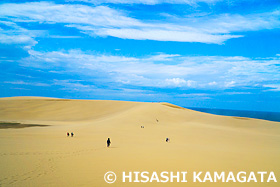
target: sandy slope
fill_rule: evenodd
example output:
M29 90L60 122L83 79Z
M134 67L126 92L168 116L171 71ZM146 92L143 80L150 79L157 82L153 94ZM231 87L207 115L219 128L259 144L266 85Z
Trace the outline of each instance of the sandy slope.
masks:
M208 183L193 183L190 179L188 183L125 183L121 183L121 173L131 171L186 171L190 173L194 171L274 171L278 180L280 180L280 123L252 119L218 116L203 113L185 109L166 103L140 103L134 102L112 101L66 100L51 98L17 97L19 98L0 98L0 122L18 122L28 124L36 124L51 125L44 127L37 127L0 129L0 186L279 186L279 183ZM118 177L116 183L110 185L104 182L103 176L108 171L114 171ZM113 142L111 148L106 148L106 140L109 136ZM66 132L75 132L75 138L66 137ZM171 139L170 143L165 142L166 137ZM144 129L139 127L145 125Z

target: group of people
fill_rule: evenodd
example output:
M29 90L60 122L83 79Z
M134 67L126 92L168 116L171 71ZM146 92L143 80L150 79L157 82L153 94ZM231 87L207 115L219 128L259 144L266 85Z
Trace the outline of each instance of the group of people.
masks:
M71 132L71 137L75 136L74 135L74 134L75 133ZM67 131L67 137L69 137L70 135L69 131L68 133Z
M111 143L111 141L109 137L107 140L107 147L110 147ZM168 138L166 138L166 142L169 142L171 140ZM71 132L71 137L75 136L74 135L74 134L75 133ZM70 135L69 131L68 133L67 131L67 137L69 137ZM141 126L141 128L144 128L144 126ZM158 122L158 119L155 120Z
M109 137L107 140L107 147L110 147L111 143L111 141ZM166 138L166 142L169 142L171 140L168 138ZM156 119L157 122L160 122L158 121L160 120ZM141 126L141 128L144 128L144 126Z
M111 143L111 141L109 137L107 140L107 147L110 147ZM168 138L166 138L166 142L169 142L171 140ZM141 126L141 128L142 128L142 127Z

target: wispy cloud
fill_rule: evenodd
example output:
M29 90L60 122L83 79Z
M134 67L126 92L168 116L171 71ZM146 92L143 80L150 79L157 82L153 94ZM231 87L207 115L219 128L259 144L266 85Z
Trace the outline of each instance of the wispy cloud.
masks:
M90 94L96 96L106 97L110 97L113 95L116 97L135 97L136 94L138 98L139 97L150 97L154 98L158 95L162 95L162 93L157 93L153 91L149 90L139 89L122 88L122 87L117 88L115 87L105 87L107 88L98 87L91 84L93 83L82 81L84 80L70 80L56 79L51 81L50 80L50 84L58 87L59 90L66 91L70 93L85 93Z
M105 37L110 36L124 39L145 40L170 41L183 42L195 42L221 44L229 39L243 37L235 32L253 31L267 29L279 28L280 24L279 18L280 10L275 10L270 12L249 14L245 15L235 14L223 14L202 16L192 15L170 15L164 19L160 20L152 20L148 21L135 18L128 13L121 10L117 10L106 6L90 6L75 4L57 4L46 2L34 2L36 3L8 4L0 4L0 17L13 22L33 22L41 24L62 24L66 27L72 27L78 29L81 33L89 35L94 37L98 36ZM34 37L18 29L20 34L9 34L4 32L5 36L2 36L2 42L26 42L33 39ZM171 1L174 3L184 3L197 2L199 1ZM168 1L153 1L156 4ZM213 1L202 0L202 2L215 2ZM149 1L138 1L143 3ZM119 1L111 1L116 3ZM14 37L16 35L19 37Z
M72 2L77 1L90 3L95 4L111 3L114 4L143 4L148 5L165 4L185 4L194 5L198 3L206 3L211 4L222 0L124 0L126 1L122 0L67 0L68 2Z
M39 31L34 31L28 30L24 28L19 26L15 23L10 21L0 21L0 28L5 26L7 28L5 29L0 29L0 43L9 44L23 44L28 47L29 45L29 47L33 46L37 44L37 41L35 41L34 37L38 36L42 33Z
M204 100L211 99L211 94L203 93L190 93L188 94L177 94L176 97L188 99L193 99L195 98L200 100Z
M250 92L225 92L221 94L230 95L242 95L253 94Z
M22 85L39 86L39 87L44 86L51 86L49 84L37 82L27 82L19 80L20 81L7 81L3 83L7 84Z
M280 84L267 84L269 85L264 85L264 87L271 88L266 91L280 91Z
M119 56L103 55L91 53L86 53L79 50L44 52L29 50L29 57L20 60L21 65L45 69L52 69L58 67L71 74L79 74L84 75L101 84L107 82L125 85L139 86L158 87L162 88L169 87L179 87L183 89L195 88L204 89L226 89L235 87L252 86L258 83L262 84L271 81L280 81L280 62L279 58L266 60L254 59L236 56L237 57L211 56L184 56L168 54L158 54L151 56L147 56L139 58L131 57Z

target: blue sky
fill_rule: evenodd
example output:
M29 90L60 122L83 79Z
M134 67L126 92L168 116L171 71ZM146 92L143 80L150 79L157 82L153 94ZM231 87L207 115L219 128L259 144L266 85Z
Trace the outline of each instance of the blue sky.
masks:
M186 107L199 107L280 112L280 0L126 0L85 0L29 1L3 0L0 4L0 65L1 71L0 80L1 88L0 97L21 96L39 96L80 99L101 99L157 102L161 101L168 102Z

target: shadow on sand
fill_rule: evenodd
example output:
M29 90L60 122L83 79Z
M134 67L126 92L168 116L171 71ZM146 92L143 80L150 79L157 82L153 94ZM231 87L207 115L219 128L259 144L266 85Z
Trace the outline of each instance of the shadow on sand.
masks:
M46 127L50 125L46 125L32 124L24 124L20 123L6 122L0 122L0 129L16 128L20 128L35 127Z

